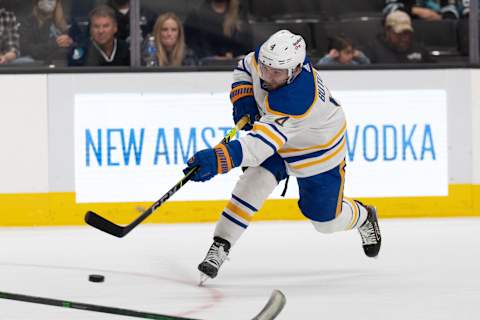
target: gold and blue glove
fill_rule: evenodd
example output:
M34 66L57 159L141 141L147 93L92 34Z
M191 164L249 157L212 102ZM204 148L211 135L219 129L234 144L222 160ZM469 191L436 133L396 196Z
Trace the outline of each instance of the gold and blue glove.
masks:
M233 168L238 167L241 163L243 158L242 149L240 142L235 140L228 143L216 145L214 148L205 149L197 152L188 160L187 164L188 166L182 171L186 174L198 166L198 168L190 180L204 182L209 180L218 174L223 174L228 172Z
M253 85L248 82L237 82L232 84L232 88L230 94L230 99L233 106L233 117L234 123L238 123L243 116L248 115L251 120L241 129L247 131L251 130L254 122L260 118L259 110L253 93Z

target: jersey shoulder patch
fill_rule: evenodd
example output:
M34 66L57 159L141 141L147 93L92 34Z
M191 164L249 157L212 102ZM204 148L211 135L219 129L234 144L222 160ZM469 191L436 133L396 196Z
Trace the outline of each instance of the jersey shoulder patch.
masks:
M271 112L273 114L287 116L301 116L308 112L308 111L313 105L317 93L316 90L315 78L313 72L309 71L304 68L294 81L290 84L269 92L266 99L266 106L267 112Z

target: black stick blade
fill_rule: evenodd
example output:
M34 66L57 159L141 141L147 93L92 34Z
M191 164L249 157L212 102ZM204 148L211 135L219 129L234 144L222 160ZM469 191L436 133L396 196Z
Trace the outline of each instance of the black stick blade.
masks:
M90 225L100 230L109 234L120 238L125 236L128 233L124 231L126 228L118 225L106 219L92 211L88 211L85 216L85 222Z

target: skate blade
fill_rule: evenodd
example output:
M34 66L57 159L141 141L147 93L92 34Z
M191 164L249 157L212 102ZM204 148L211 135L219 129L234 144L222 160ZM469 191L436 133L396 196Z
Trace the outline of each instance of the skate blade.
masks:
M205 274L201 272L200 273L200 280L199 285L200 287L204 285L205 282L209 279L211 278Z

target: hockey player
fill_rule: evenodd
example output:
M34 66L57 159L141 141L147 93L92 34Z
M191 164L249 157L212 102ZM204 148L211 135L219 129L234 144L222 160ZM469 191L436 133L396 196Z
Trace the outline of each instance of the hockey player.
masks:
M193 181L206 181L218 174L226 173L235 167L248 167L235 186L230 200L223 211L214 231L214 240L204 260L198 266L203 281L215 277L232 247L247 228L252 218L279 182L289 175L296 176L299 188L299 209L312 223L316 230L322 233L330 233L358 228L361 237L364 251L368 257L376 257L380 251L381 239L376 210L373 206L365 205L358 201L343 197L346 148L346 120L341 106L334 100L325 84L306 56L306 45L303 38L286 30L281 30L274 34L262 45L239 62L233 73L233 82L230 96L233 107L233 118L236 124L244 115L249 115L250 123L243 129L251 132L237 140L197 152L188 162L187 172L196 167L200 169L192 176Z

